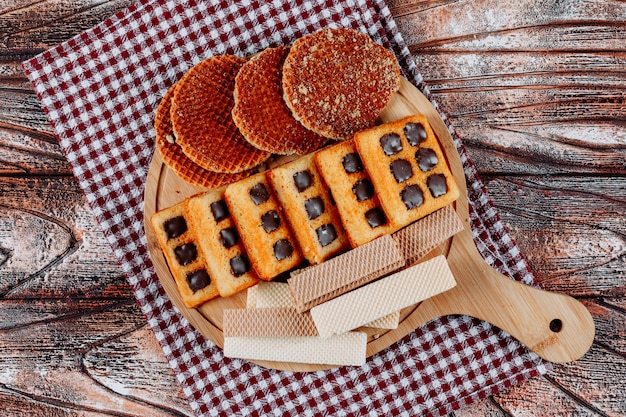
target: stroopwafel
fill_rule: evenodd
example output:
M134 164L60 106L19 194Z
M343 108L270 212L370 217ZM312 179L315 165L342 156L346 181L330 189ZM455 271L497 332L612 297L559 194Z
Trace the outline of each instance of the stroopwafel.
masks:
M295 41L284 63L283 70L283 88L286 102L295 117L306 127L323 136L335 139L350 139L354 133L372 126L382 110L388 103L392 94L399 89L400 71L394 54L375 42L365 34L345 28L322 30L310 35L305 36Z
M238 173L255 167L269 158L270 154L249 144L241 134L232 119L231 112L234 105L233 97L235 78L239 70L246 60L232 55L224 55L205 59L188 70L176 85L170 113L176 140L187 157L204 168L212 171L226 173Z
M154 125L156 136L156 145L157 149L160 154L165 165L172 169L180 178L190 183L201 186L212 188L231 183L244 178L254 173L254 170L235 174L218 173L204 169L189 159L183 152L180 146L174 141L174 137L170 114L171 104L173 95L174 87L171 87L166 93L160 102L156 112Z
M256 147L275 154L307 154L321 147L327 139L306 128L293 117L283 98L282 81L282 64L289 51L289 47L281 46L264 50L244 64L236 77L234 94L235 104L232 114L235 123L245 138Z

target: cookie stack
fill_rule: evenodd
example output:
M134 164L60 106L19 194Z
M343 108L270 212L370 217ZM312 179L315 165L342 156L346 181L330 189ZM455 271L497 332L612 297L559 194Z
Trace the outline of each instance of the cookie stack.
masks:
M166 94L159 104L155 119L155 127L157 148L164 162L184 180L200 186L212 188L235 182L262 170L262 164L276 155L306 155L320 148L331 139L337 140L350 139L358 131L373 126L379 114L399 87L400 71L394 55L362 33L350 29L341 28L323 30L296 40L293 45L267 49L248 59L228 55L211 57L193 66Z

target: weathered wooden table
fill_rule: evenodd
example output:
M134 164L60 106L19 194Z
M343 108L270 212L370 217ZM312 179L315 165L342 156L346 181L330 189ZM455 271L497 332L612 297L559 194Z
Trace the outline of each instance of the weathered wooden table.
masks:
M460 416L626 415L626 42L626 3L622 1L558 1L522 0L510 3L493 0L467 1L391 1L387 2L442 110L448 114L464 141L503 219L527 257L543 288L572 295L583 301L595 319L597 334L591 350L578 362L557 366L545 377L533 379L507 392L455 413ZM35 1L9 0L0 3L0 416L115 415L192 415L189 407L108 246L97 226L19 63L89 27L128 5L130 1L51 0Z

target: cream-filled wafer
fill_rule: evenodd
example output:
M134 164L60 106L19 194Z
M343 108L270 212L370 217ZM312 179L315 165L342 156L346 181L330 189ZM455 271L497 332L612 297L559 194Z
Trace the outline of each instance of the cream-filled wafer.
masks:
M388 235L384 235L364 245L351 250L326 261L321 264L305 268L299 271L294 271L288 281L289 286L297 311L303 312L318 304L336 297L399 268L404 264L404 260L394 240Z
M441 255L432 259L413 266L312 308L311 315L319 333L322 338L338 335L359 327L374 319L417 303L454 287L456 282L450 270L445 256Z
M279 307L274 308L255 308L225 309L223 312L223 333L225 337L235 336L256 337L310 336L317 336L318 334L315 326L309 313L297 313L295 308Z
M406 225L438 209L450 204L459 197L459 189L450 171L439 143L425 116L418 114L358 132L354 137L357 150L372 181L386 216L401 225Z
M269 309L278 308L290 308L295 309L295 304L290 292L288 283L278 282L261 282L253 288L253 300L250 300L247 308ZM401 313L397 311L366 324L362 327L382 329L394 329L398 327Z
M405 259L407 265L412 265L418 261L446 240L464 229L464 227L461 220L451 204L434 212L393 234L392 237L396 242Z
M349 332L343 334L324 339L317 336L275 337L224 337L224 356L232 358L314 364L345 366L362 366L366 360L367 334L360 332Z
M187 308L194 308L207 301L219 295L215 281L210 274L205 256L199 244L195 231L191 227L185 213L185 203L183 202L157 212L150 219L158 241L165 257L183 302Z
M326 185L323 181L313 161L314 154L309 154L291 162L274 168L267 173L268 178L274 189L292 229L304 257L312 264L317 264L349 248L349 244L342 225L339 214Z
M279 274L295 267L303 261L303 257L271 187L264 173L260 173L227 186L224 195L230 212L251 263L259 278L268 281L273 279Z
M251 265L245 250L230 214L223 195L223 189L219 189L193 196L186 200L185 213L191 225L196 231L198 242L207 259L207 265L210 275L215 279L215 283L219 292L222 297L228 297L245 289L257 283L259 280Z
M315 154L315 164L327 184L331 184L333 197L343 225L352 247L360 246L380 236L394 232L402 227L386 216L375 193L374 185L364 167L353 140L346 140L321 150Z

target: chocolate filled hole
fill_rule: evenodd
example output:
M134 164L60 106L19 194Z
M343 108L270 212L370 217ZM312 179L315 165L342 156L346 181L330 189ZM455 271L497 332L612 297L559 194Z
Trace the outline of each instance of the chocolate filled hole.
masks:
M211 203L210 208L216 224L225 219L229 216L229 211L225 201L219 200Z
M175 247L174 252L175 256L179 264L183 266L187 265L194 261L197 257L197 249L194 243L188 243Z
M402 159L397 159L390 164L390 168L391 172L395 179L397 183L401 183L407 180L413 176L413 172L411 164L409 161Z
M380 144L385 155L390 156L399 153L403 148L400 136L395 133L390 133L385 135L380 138Z
M561 320L557 318L555 318L550 322L549 327L552 332L557 333L561 331L562 329L563 324Z
M204 288L211 284L211 279L209 275L206 270L199 270L192 272L188 273L185 278L191 290L195 292Z
M275 210L271 210L261 215L261 223L264 230L268 233L270 233L279 228L281 223L279 215Z
M345 156L342 160L342 164L346 173L356 173L361 172L364 170L361 159L357 153L350 153Z
M369 199L373 197L375 192L373 185L369 179L361 179L355 183L352 189L353 193L356 197L358 201L364 201Z
M177 216L164 222L163 227L169 240L180 236L187 231L187 225L185 219L181 216Z
M294 184L299 192L302 192L311 186L312 182L312 178L311 174L307 171L300 171L293 175Z
M269 199L269 193L267 189L263 183L259 183L250 189L249 194L251 198L255 205L259 205L263 203Z
M315 219L324 213L325 207L324 209L324 204L323 200L319 197L314 197L305 201L304 206L305 204L305 209L307 213L308 219L311 220Z

